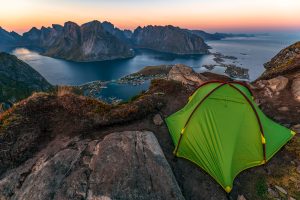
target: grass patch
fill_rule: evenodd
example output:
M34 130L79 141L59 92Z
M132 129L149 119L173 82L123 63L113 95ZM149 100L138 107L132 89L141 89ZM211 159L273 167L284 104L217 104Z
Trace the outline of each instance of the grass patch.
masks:
M77 87L69 86L56 86L55 89L54 94L56 94L58 96L62 96L66 94L72 94L79 95L83 95L83 91Z

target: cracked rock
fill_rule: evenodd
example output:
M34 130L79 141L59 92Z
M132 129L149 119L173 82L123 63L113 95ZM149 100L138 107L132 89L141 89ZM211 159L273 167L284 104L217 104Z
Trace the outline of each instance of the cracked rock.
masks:
M171 169L162 151L156 138L152 132L128 131L108 134L103 140L82 140L78 138L56 138L43 149L18 167L8 170L0 179L0 200L24 200L29 199L33 200L46 199L64 200L71 199L86 199L90 200L97 199L168 199L184 199Z

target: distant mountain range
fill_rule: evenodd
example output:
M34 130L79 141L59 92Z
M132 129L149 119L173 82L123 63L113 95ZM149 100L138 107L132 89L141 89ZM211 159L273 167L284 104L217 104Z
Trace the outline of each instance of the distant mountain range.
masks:
M134 56L134 49L139 48L151 49L152 50L176 54L204 54L208 53L208 46L204 41L211 40L219 40L228 37L233 37L238 36L249 37L254 35L242 34L236 34L216 33L212 34L199 30L193 30L183 29L169 25L167 26L149 26L136 28L133 32L129 30L121 30L109 22L100 22L95 20L84 24L80 26L73 22L66 22L63 26L55 24L50 27L42 27L40 30L34 27L30 30L22 35L12 32L6 31L0 27L0 45L13 47L18 46L22 46L30 48L38 49L41 54L52 57L75 61L97 61L128 58Z
M208 46L202 38L190 32L185 30L178 27L170 26L147 26L142 28L138 27L134 32L132 36L132 41L135 47L139 48L143 48L150 49L163 52L178 54L203 54L208 53Z
M3 46L13 46L20 42L20 41L22 37L22 36L15 32L9 32L5 30L1 27L0 28L0 45Z
M256 35L252 34L241 34L225 33L208 33L204 31L200 30L186 30L194 34L199 36L205 40L205 41L214 40L219 40L232 37L253 37Z

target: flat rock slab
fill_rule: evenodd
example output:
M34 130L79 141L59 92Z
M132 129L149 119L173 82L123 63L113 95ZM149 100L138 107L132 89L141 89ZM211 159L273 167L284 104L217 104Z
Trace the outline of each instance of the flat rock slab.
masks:
M82 140L78 138L57 138L32 158L28 160L17 168L7 171L0 179L0 200L13 199L29 199L34 200L43 199L87 199L91 200L106 199L184 199L171 169L162 151L156 138L152 132L127 131L129 132L118 132L109 134L102 140Z

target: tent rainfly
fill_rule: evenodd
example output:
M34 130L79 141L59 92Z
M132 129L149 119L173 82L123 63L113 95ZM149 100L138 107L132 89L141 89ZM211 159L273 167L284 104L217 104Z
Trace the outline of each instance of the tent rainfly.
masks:
M175 147L174 155L178 157L184 158L196 164L209 174L229 193L233 186L234 178L242 171L248 168L264 164L271 159L274 154L296 134L294 132L274 122L264 115L264 114L255 103L250 89L243 82L229 82L211 81L203 84L191 95L187 104L180 110L165 119Z

